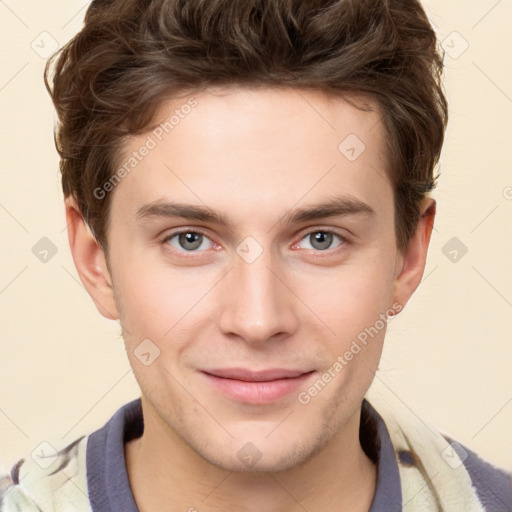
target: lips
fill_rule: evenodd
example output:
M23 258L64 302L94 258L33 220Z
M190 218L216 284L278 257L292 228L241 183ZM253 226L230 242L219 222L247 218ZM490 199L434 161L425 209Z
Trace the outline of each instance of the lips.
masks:
M253 405L261 405L275 403L297 392L300 387L306 384L315 372L280 368L260 370L252 370L241 368L231 368L227 369L211 369L200 372L205 378L208 384L228 398L235 401Z
M227 379L231 379L249 382L265 382L282 379L295 378L309 372L297 370L283 369L271 369L256 371L240 368L231 368L229 369L222 369L204 370L204 372L214 376Z

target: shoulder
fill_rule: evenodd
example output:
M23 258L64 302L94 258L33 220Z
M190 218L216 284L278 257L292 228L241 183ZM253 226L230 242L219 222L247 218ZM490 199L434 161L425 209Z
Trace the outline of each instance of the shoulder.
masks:
M482 503L490 510L505 511L509 512L512 508L512 472L497 466L479 456L479 455L466 446L455 440L447 434L442 432L443 436L449 444L442 455L446 463L455 470L458 465L462 465L468 473L473 487Z
M34 453L27 457L19 460L12 468L10 474L1 477L0 498L0 509L4 512L63 512L67 510L72 502L76 510L87 512L91 511L88 497L86 473L86 448L88 436L84 436L77 439L70 444L59 447L57 442L47 443L42 443Z
M485 460L444 431L418 416L409 408L399 401L386 396L385 400L379 395L372 405L378 405L374 411L383 421L386 427L381 436L388 438L392 446L399 472L403 503L428 504L433 507L441 502L443 510L460 510L506 512L512 511L512 473ZM426 511L432 508L424 507Z
M140 397L120 407L104 426L85 436L81 437L66 445L59 439L41 443L34 452L13 465L9 475L0 476L0 512L68 512L73 509L82 512L92 512L93 502L100 509L109 499L109 492L116 496L119 492L119 480L124 482L124 495L130 495L129 484L124 462L123 442L142 434L143 427L142 411ZM124 473L124 479L118 475Z

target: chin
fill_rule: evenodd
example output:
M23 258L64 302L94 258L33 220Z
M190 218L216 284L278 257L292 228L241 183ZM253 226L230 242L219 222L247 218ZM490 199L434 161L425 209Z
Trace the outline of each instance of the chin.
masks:
M245 440L239 441L233 440L226 445L222 443L217 445L210 444L202 447L192 446L195 452L206 461L215 466L227 471L239 473L275 473L290 470L303 464L312 458L327 444L328 440L320 436L307 442L291 441L286 447L281 440L272 442L264 438L257 439L253 442Z

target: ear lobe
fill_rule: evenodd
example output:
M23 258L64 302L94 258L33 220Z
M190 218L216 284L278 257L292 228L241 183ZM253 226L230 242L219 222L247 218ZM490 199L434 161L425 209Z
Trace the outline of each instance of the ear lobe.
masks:
M421 216L416 230L407 247L399 258L401 260L399 272L394 283L393 300L404 307L421 282L425 267L427 254L434 222L436 211L436 203L434 199L430 198L426 198L421 205Z
M94 237L79 211L75 198L67 197L65 203L68 238L73 259L81 281L93 300L100 314L109 319L115 320L119 318L115 302L111 276L108 270L104 253Z

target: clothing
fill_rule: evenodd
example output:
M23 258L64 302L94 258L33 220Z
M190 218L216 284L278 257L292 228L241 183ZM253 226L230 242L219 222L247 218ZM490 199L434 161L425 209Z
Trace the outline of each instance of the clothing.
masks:
M378 464L377 486L370 512L427 512L440 510L446 512L512 512L512 480L510 474L484 461L467 448L434 430L411 413L407 414L381 405L378 412L366 398L362 403L360 437L361 444L367 455ZM123 443L142 435L144 426L140 399L136 399L120 408L104 426L91 434L80 438L59 451L59 457L46 469L42 469L32 458L22 459L12 468L9 485L4 489L0 510L4 512L66 512L70 511L91 512L138 512L128 480Z

